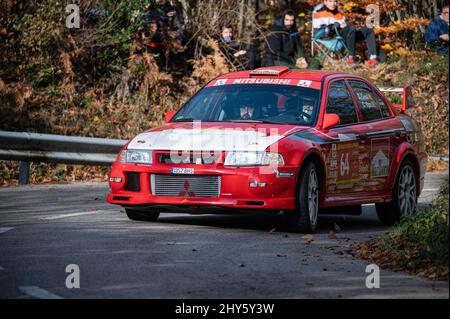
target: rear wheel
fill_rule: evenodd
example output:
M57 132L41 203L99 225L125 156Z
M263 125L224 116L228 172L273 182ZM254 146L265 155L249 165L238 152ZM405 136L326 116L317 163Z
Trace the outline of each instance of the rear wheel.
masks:
M288 229L293 232L310 233L314 232L317 226L319 206L319 180L317 168L314 163L309 162L303 167L299 176L299 185L297 191L297 207L295 211L287 212L286 215Z
M388 203L382 203L376 204L376 210L380 221L385 225L392 225L398 223L402 217L413 215L416 211L417 203L417 187L416 172L413 164L409 161L405 161L400 168L394 187L392 197L392 201Z
M130 209L126 208L128 209L125 209L127 215L130 220L139 221L150 221L155 222L158 218L160 213L158 212L148 212Z

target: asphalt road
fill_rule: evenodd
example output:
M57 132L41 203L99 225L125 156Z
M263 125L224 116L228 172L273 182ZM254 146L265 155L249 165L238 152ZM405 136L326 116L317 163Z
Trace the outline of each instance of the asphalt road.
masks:
M162 214L157 223L129 221L121 207L108 205L105 200L108 189L106 184L72 184L68 185L46 185L0 188L0 298L449 298L449 282L430 281L403 273L380 269L380 288L366 289L366 268L368 262L354 258L345 251L351 243L365 240L381 234L387 229L378 222L373 205L364 206L362 216L321 216L318 229L311 244L306 244L302 234L280 232L280 216L238 216ZM427 174L424 193L419 200L420 207L425 207L436 193L445 174ZM80 273L80 288L66 288L66 267L70 264L78 265ZM336 239L329 238L329 232L336 223L341 229Z

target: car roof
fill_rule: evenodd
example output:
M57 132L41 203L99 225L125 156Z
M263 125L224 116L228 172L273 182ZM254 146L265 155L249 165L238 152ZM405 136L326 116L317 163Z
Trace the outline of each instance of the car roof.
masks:
M222 75L215 79L224 79L247 78L272 78L299 79L303 79L320 82L322 81L324 77L335 75L341 75L355 77L359 77L354 75L338 72L328 71L310 70L290 69L287 67L273 66L275 67L266 67L260 68L253 70L234 72Z

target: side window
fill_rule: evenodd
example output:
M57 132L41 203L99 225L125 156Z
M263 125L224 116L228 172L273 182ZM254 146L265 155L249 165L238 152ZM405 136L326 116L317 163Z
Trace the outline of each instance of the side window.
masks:
M336 81L331 84L329 88L327 108L326 111L328 113L333 113L339 115L340 119L340 124L343 125L357 123L358 119L355 105L351 96L344 81Z
M359 104L363 118L363 121L368 121L377 120L391 116L388 106L384 102L379 95L374 92L366 83L359 81L348 81L355 94Z

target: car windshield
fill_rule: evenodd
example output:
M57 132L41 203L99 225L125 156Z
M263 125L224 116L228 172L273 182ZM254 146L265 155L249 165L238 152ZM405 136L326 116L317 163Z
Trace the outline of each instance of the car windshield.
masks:
M314 126L319 106L319 90L303 87L283 85L270 85L240 84L238 85L228 85L207 87L202 89L187 102L177 113L170 122L202 121L209 122L245 122L286 124Z

